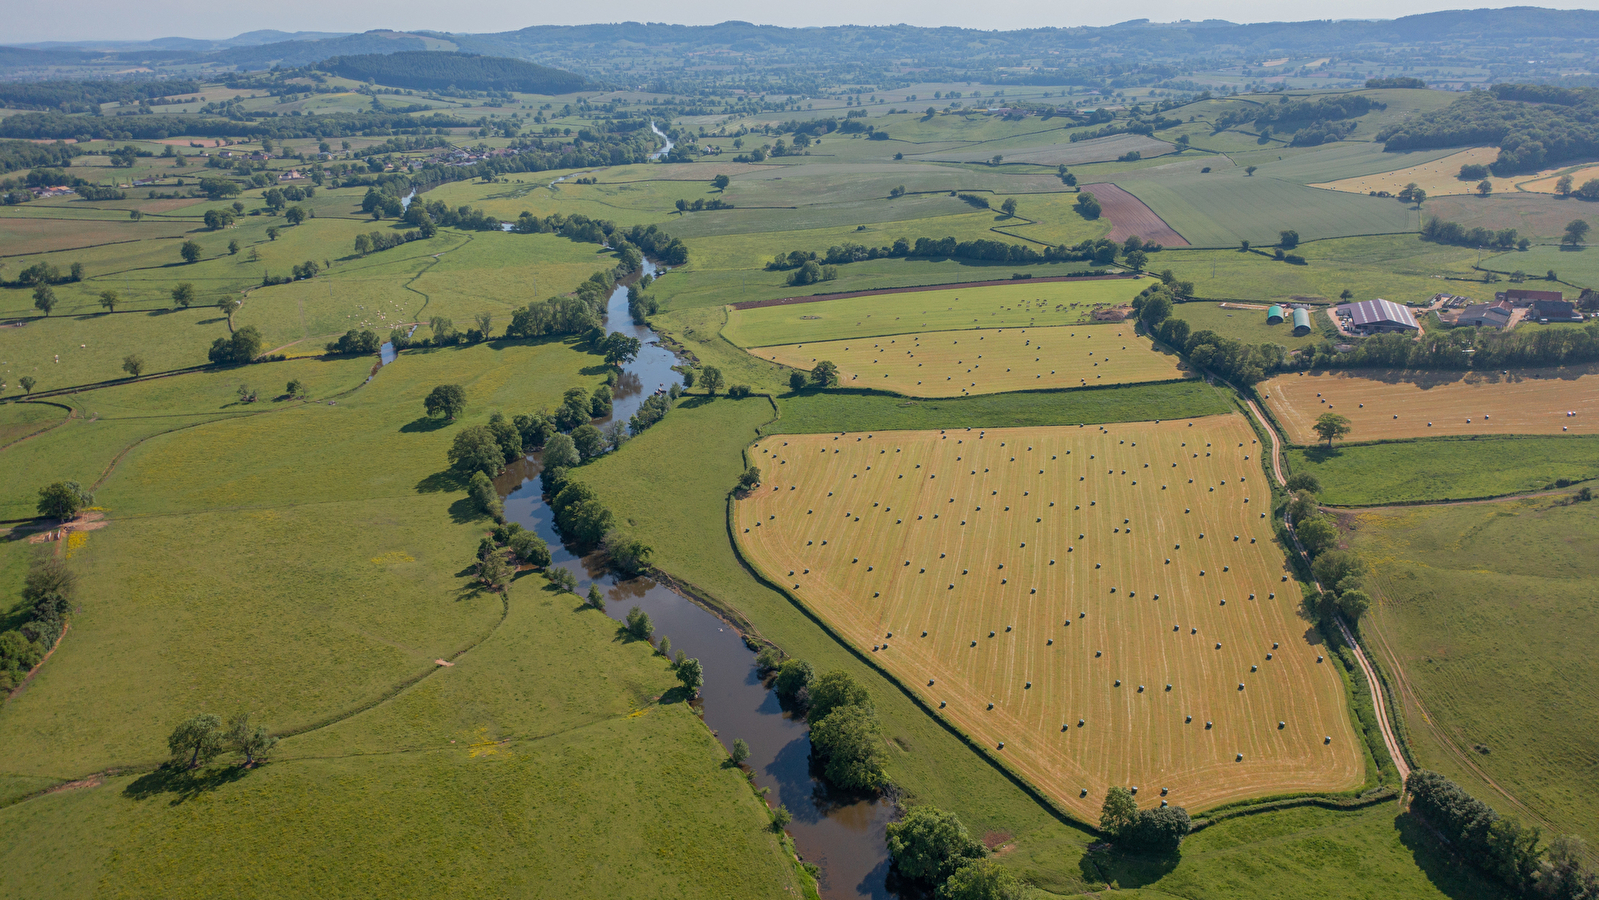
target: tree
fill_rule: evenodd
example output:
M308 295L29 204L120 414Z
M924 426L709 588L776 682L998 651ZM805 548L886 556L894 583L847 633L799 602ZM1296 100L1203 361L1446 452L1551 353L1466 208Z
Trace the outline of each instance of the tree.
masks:
M956 815L927 805L909 807L902 820L887 825L887 845L895 866L901 876L931 884L942 883L958 869L970 862L985 857L987 852L983 844L971 836Z
M813 385L824 388L835 387L840 383L838 368L835 364L827 360L821 360L811 371L810 378Z
M227 247L229 255L237 255L241 248L237 238L229 241Z
M285 213L285 220L292 226L297 226L301 224L306 220L307 216L306 210L300 206L294 206L287 209Z
M234 314L242 305L242 301L228 296L224 296L217 301L216 307L228 318L230 325ZM355 334L354 329L349 334ZM373 334L367 330L366 334Z
M40 489L37 510L40 516L66 521L75 517L80 510L93 503L93 495L84 491L80 484L74 481L59 481Z
M1581 219L1574 219L1566 225L1562 241L1562 245L1573 246L1583 244L1590 229L1589 223Z
M814 679L814 670L809 662L799 659L791 658L783 661L779 667L773 683L773 689L781 697L796 701L805 700L808 696L808 690Z
M1252 176L1256 170L1257 172L1258 167L1254 165L1250 165L1245 168L1246 176Z
M1141 811L1129 837L1133 846L1141 849L1167 853L1174 852L1191 829L1191 820L1186 810L1180 807L1166 806Z
M1125 261L1128 266L1136 271L1142 271L1147 263L1147 254L1141 250L1135 250L1126 254Z
M466 395L463 386L455 384L438 385L428 394L424 401L425 412L429 416L443 415L447 420L452 421L463 411L466 403Z
M1338 538L1336 526L1328 515L1316 515L1304 520L1295 522L1294 530L1305 550L1313 558L1336 546Z
M1352 589L1365 574L1367 570L1367 565L1363 558L1354 552L1329 548L1317 556L1312 565L1313 575L1326 589L1340 593Z
M1107 791L1102 807L1099 823L1100 830L1113 838L1119 838L1130 835L1138 820L1139 810L1135 799L1128 789L1120 786L1112 786Z
M740 766L749 758L751 752L748 744L742 739L735 739L731 750L730 757L735 765Z
M543 456L543 463L546 468L569 468L577 465L582 461L572 436L558 433L549 437L545 444Z
M608 365L619 368L636 358L641 348L641 344L638 338L626 335L619 332L612 332L602 340L600 348Z
M452 466L464 472L479 472L489 477L498 476L504 469L504 457L499 445L492 432L486 426L478 425L468 427L457 433L447 455Z
M535 532L524 530L511 535L509 546L514 556L524 564L540 568L548 566L552 558L546 542Z
M1337 603L1339 611L1352 622L1357 622L1372 605L1372 598L1364 592L1359 590L1348 590L1339 595Z
M191 264L196 262L200 259L201 253L201 246L193 240L183 242L180 248L180 255L185 262Z
M720 191L724 190L730 185L730 179L728 175L724 174L719 174L713 178L712 185Z
M634 605L626 615L624 627L627 634L637 640L648 641L653 634L653 624L648 614L639 607Z
M807 717L810 721L815 722L827 716L836 709L846 706L854 706L869 710L872 706L869 693L845 670L832 670L815 679L809 686L810 707Z
M478 579L492 592L504 592L509 586L514 577L514 572L501 554L497 552L491 552L478 562L477 571Z
M145 363L141 355L137 354L131 354L124 357L122 367L124 371L134 378L140 377L145 367Z
M280 230L278 226L270 226L266 229L266 233L270 241L276 241L278 237Z
M568 569L557 567L548 567L545 572L545 576L548 582L562 592L575 594L577 586L576 576Z
M1412 199L1416 205L1418 210L1427 197L1427 194L1425 190L1418 187L1412 193Z
M774 829L780 831L792 822L792 814L783 803L771 812L771 818Z
M291 379L286 386L286 393L291 398L299 398L307 395L307 389L303 382L298 379Z
M696 658L690 658L676 666L676 672L680 681L688 692L690 699L697 697L704 683L704 673L702 663Z
M211 760L221 751L225 737L220 718L212 714L199 714L178 725L168 738L172 766L192 769Z
M19 379L19 383L26 394L30 394L37 382L35 378L31 376L24 376Z
M708 395L714 396L725 386L725 381L718 367L706 366L703 370L699 379L703 385Z
M120 298L118 292L114 290L104 290L99 295L99 301L102 307L109 312L114 312Z
M243 365L251 362L260 354L262 341L259 331L253 326L246 326L236 331L230 338L218 338L214 340L207 356L214 365Z
M245 767L252 767L276 745L278 739L272 736L265 725L251 722L249 713L239 713L231 722L227 735L228 743L245 755Z
M1008 217L1015 217L1017 208L1017 201L1013 198L1006 198L1001 205L1002 212Z
M813 751L825 759L824 774L834 785L850 790L875 790L888 782L883 766L882 742L878 739L875 715L869 709L856 705L845 705L834 709L812 725L810 734Z
M1328 412L1320 415L1314 424L1312 429L1322 439L1327 440L1329 450L1335 439L1343 438L1351 432L1350 420L1346 417L1332 412Z
M589 422L572 431L571 437L582 461L586 462L604 454L607 447L607 443L601 430Z
M1282 249L1287 250L1295 249L1300 241L1300 238L1296 230L1289 229L1280 231L1280 238L1279 245Z
M937 900L1025 900L1038 894L1028 886L1019 882L1010 871L994 860L985 859L970 862L952 874L936 893Z
M183 308L188 308L193 302L195 298L195 289L192 283L183 282L176 285L171 292L171 297L177 305Z
M791 392L797 393L804 389L807 383L807 375L798 369L790 372L789 381Z
M605 606L605 599L603 594L599 589L597 583L591 583L586 599L588 604L594 608L603 611Z
M759 485L761 477L761 473L758 467L751 465L745 471L739 478L739 488L747 492L752 490Z
M1558 177L1555 188L1557 194L1561 196L1566 196L1572 193L1573 185L1573 177L1569 174Z
M39 284L33 291L34 306L48 317L57 303L57 298L51 287L45 284Z
M1484 179L1476 186L1476 190L1480 196L1486 197L1493 191L1493 185L1489 180Z

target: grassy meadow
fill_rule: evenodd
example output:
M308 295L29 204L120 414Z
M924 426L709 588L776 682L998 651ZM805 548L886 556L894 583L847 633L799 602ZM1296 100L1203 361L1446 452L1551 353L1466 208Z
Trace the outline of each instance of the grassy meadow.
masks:
M1406 441L1333 447L1298 447L1286 449L1285 460L1291 471L1313 473L1322 483L1321 500L1332 505L1360 506L1470 499L1544 490L1599 477L1599 463L1593 438L1564 436L1493 436L1467 439Z
M1564 498L1541 498L1474 505L1357 513L1347 521L1347 541L1373 564L1368 581L1378 602L1362 631L1398 685L1408 736L1419 763L1448 775L1500 812L1543 827L1546 833L1577 833L1591 842L1599 838L1583 799L1596 790L1594 769L1582 762L1596 753L1594 732L1584 724L1599 677L1599 667L1576 636L1596 627L1594 542L1596 513L1591 503L1568 504Z

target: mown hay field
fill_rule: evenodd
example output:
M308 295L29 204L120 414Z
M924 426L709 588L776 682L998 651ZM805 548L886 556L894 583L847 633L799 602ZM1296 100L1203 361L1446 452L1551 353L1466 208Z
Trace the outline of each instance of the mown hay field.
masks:
M1486 434L1599 434L1599 370L1592 366L1566 368L1515 370L1508 374L1477 372L1390 372L1372 375L1295 373L1278 376L1261 385L1268 404L1295 444L1313 444L1319 440L1312 428L1318 416L1330 411L1350 419L1349 440L1359 441Z
M1129 304L1144 284L1138 279L1113 279L995 285L877 295L730 311L722 335L738 346L757 347L868 336L988 328L1069 325L1085 321L1094 308Z
M1127 325L1110 326L1065 326L936 332L869 339L852 339L761 348L750 351L759 357L809 372L821 359L837 363L844 386L876 388L912 396L931 397L1128 384L1185 378L1176 355L1161 351Z
M1311 186L1338 191L1365 194L1374 191L1398 192L1413 182L1426 191L1429 196L1476 193L1478 184L1482 179L1463 180L1458 177L1462 165L1490 165L1496 160L1499 152L1497 147L1479 147L1462 150L1444 157L1401 169L1320 183ZM1494 192L1514 191L1520 178L1503 178L1490 175L1488 179Z
M1269 490L1254 434L1240 416L1101 426L772 436L755 443L748 456L765 473L761 486L735 506L735 536L750 560L935 710L1069 810L1091 820L1109 785L1139 786L1142 806L1167 801L1193 810L1266 793L1352 789L1364 776L1361 750L1345 709L1342 683L1310 628L1294 614L1301 598L1273 541Z

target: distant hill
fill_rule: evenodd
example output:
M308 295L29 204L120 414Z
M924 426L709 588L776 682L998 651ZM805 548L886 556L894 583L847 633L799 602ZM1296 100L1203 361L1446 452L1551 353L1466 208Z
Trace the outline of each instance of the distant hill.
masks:
M440 90L453 87L461 90L510 91L544 94L562 94L584 89L590 85L586 78L565 71L514 59L443 52L399 52L395 53L333 57L318 64L317 68L344 77L359 80L369 79L386 86L425 90Z

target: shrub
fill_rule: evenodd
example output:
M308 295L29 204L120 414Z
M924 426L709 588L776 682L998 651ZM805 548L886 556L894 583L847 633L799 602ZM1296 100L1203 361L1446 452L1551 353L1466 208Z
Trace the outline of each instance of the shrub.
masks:
M735 384L728 387L727 392L727 396L732 399L744 399L752 395L752 389L749 385L743 384Z

